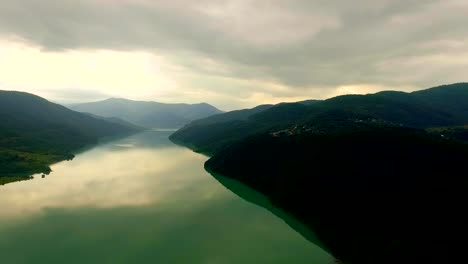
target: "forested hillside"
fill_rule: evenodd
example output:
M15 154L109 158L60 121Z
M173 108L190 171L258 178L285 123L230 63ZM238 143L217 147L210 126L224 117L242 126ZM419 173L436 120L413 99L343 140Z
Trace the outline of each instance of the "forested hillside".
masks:
M0 177L23 177L35 173L46 173L50 171L49 164L59 161L72 158L74 152L83 147L97 143L99 139L128 134L138 131L137 127L125 125L96 118L70 110L60 105L52 103L40 97L27 93L8 91L0 91ZM9 179L2 179L6 183Z

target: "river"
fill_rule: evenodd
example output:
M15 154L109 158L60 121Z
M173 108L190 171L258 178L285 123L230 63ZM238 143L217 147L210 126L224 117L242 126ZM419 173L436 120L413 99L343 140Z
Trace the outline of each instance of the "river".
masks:
M203 164L207 157L171 143L168 138L171 132L152 130L97 146L79 154L71 161L60 162L52 166L53 172L44 178L37 176L32 180L0 186L0 262L9 264L24 263L78 263L101 263L216 264L329 264L334 261L327 253L304 238L282 220L264 208L248 202L234 194L203 169Z

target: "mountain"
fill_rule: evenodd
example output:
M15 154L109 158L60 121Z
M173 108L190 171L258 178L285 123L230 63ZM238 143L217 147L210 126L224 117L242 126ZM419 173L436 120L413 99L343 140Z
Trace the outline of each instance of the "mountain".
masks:
M258 117L263 113L269 113L280 122L287 123L290 116L296 114L299 109L308 109L308 107L321 102L317 100L309 100L307 101L292 103L283 103L275 105L262 105L249 109L238 110L220 114L194 121L179 130L169 138L174 142L183 145L190 146L194 151L211 154L220 149L224 146L246 137L266 130L276 125L277 121L272 120L256 124L253 120Z
M137 130L142 130L146 128L139 126L119 118L115 117L105 117L88 113L83 113L85 114L92 117L96 119L103 120L112 123L118 124L126 127L133 128Z
M154 128L179 128L192 121L220 113L220 110L206 103L196 104L167 104L155 102L133 101L125 99L112 98L102 101L79 104L70 106L71 109L76 111L94 114L99 116L119 118L140 126Z
M237 141L256 134L280 131L297 127L307 127L313 129L320 126L321 122L331 120L354 120L380 122L401 126L416 128L442 127L468 124L468 82L438 87L411 93L389 91L365 95L347 95L335 97L327 100L305 104L300 102L296 103L288 103L248 110L248 115L239 118L231 112L226 113L193 122L173 134L170 139L177 143L189 146L196 151L212 154Z
M88 115L76 112L57 104L52 103L40 97L28 93L9 91L0 91L0 177L22 177L36 173L46 173L50 171L49 165L60 160L71 159L74 152L88 145L96 144L99 139L129 134L140 130L138 128L113 121L98 119ZM0 183L7 181L3 178Z
M411 93L388 91L374 94L340 96L308 105L299 103L282 104L268 107L239 118L229 113L191 123L172 135L171 140L212 156L205 164L205 168L217 178L226 177L244 184L268 197L272 204L305 225L318 241L320 246L345 263L355 264L388 263L448 263L447 259L463 259L465 250L453 236L463 238L468 235L465 225L463 208L467 199L468 182L464 173L468 155L468 84L463 83L438 87Z

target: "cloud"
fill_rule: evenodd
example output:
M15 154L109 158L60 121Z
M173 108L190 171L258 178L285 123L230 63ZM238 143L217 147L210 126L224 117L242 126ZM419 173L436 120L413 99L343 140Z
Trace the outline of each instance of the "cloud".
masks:
M211 92L229 96L238 91L248 97L260 92L275 97L292 97L336 93L341 86L410 87L417 86L423 88L443 83L463 81L468 65L468 5L465 0L358 0L354 1L320 0L311 1L305 0L211 0L189 1L177 0L165 1L135 0L19 0L0 2L0 38L15 41L20 40L40 47L45 52L51 52L111 50L125 52L144 52L163 57L170 67L169 74L174 81L185 86L178 89L195 89L192 85L186 86L189 79L205 85ZM252 88L253 84L270 84L263 87ZM231 80L223 84L218 80Z

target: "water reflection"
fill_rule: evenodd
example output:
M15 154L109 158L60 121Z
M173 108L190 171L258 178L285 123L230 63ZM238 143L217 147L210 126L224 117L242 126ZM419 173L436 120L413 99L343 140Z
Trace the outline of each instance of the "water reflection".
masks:
M153 148L131 147L122 148L121 145L131 145L127 143L118 142L106 145L79 155L71 162L62 162L52 166L53 173L43 179L39 177L32 181L3 186L0 193L0 199L5 203L1 215L24 213L25 209L36 211L49 207L76 207L80 206L111 207L127 205L142 205L157 202L164 199L167 195L172 194L191 181L201 180L195 177L191 177L194 171L186 168L196 168L205 158L179 148ZM163 177L170 174L172 177Z
M273 205L270 201L266 196L235 180L213 173L211 173L213 177L217 180L224 186L231 191L246 201L250 202L266 209L281 219L286 223L292 228L299 233L305 238L316 245L327 251L328 251L315 234L312 230L293 216L285 211Z
M167 140L170 131L148 131L138 135L106 144L80 154L72 162L62 162L52 166L53 172L44 178L38 177L31 181L21 182L0 187L0 199L2 203L0 214L0 252L3 263L208 263L330 263L330 256L303 238L267 211L244 201L226 189L203 170L203 163L206 157L174 145Z

